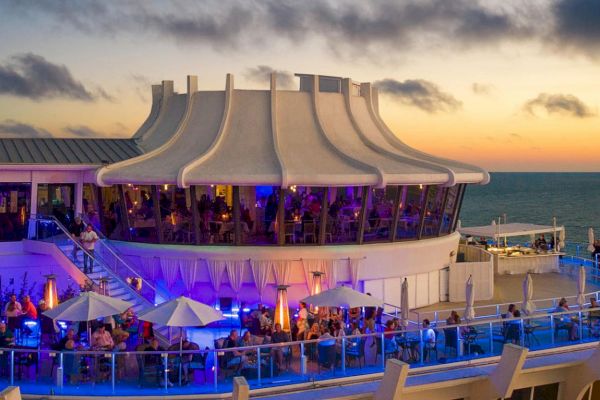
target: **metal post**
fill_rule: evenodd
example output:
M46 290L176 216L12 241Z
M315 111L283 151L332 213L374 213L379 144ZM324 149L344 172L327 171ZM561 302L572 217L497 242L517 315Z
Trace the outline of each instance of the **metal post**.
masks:
M458 325L456 328L456 358L458 359L462 354L461 344L460 333L460 328Z
M346 338L344 337L342 337L342 361L341 359L342 365L342 371L344 375L346 372Z
M301 370L301 375L304 376L306 375L306 362L305 360L306 358L304 346L304 342L301 342L300 345L300 350Z
M500 306L498 303L496 306L496 317L499 317L500 315Z
M165 353L161 354L163 355L164 375L164 382L165 390L169 389L168 388L168 355Z
M261 386L261 350L258 346L256 349L257 355L257 376L258 386Z
M420 342L420 364L423 364L424 362L424 349L423 334L423 330L421 329L419 330Z
M438 322L438 316L439 318L438 311L435 311L434 314L434 319L436 326Z
M217 380L218 382L218 352L214 350L213 351L213 370L214 388L215 392L217 391L218 387Z
M490 351L490 355L493 355L493 325L491 322L487 325L489 325L489 341Z
M63 388L64 364L63 354L61 351L59 354L59 366L57 370L57 387L58 387L61 392Z
M551 344L554 345L555 339L554 334L555 336L555 330L554 317L551 313L550 318L551 338Z
M583 342L583 324L582 313L580 310L578 313L578 321L579 339L580 343Z
M13 386L14 384L14 350L11 350L10 355L10 385Z
M382 332L381 337L381 351L382 367L385 371L385 336Z
M525 347L524 326L524 321L521 317L519 326L520 332L520 345L521 347Z
M114 394L115 388L115 363L116 353L113 352L111 355L111 377L112 391Z

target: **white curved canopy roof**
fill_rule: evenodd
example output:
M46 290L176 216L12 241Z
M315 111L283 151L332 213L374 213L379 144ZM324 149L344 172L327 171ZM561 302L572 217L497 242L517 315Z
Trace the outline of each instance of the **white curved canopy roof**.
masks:
M453 185L457 183L488 183L490 174L477 167L429 155L411 148L399 140L387 127L378 115L376 90L369 83L355 84L349 79L301 75L301 91L277 91L275 76L271 78L271 90L234 90L233 76L228 74L225 91L197 91L197 77L188 75L188 94L174 94L171 80L153 87L153 105L149 116L134 136L138 144L146 153L137 157L100 168L96 175L98 185L127 184L176 184L180 187L208 184L263 185L288 186L292 185L333 186L428 184ZM337 90L331 91L331 82L335 83ZM322 79L328 79L328 89Z

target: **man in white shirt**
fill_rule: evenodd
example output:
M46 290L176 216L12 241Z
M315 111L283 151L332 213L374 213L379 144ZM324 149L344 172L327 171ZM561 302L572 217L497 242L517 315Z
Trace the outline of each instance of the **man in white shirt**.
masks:
M83 271L85 274L93 272L93 260L92 258L94 255L95 242L99 239L98 235L93 231L93 227L90 223L86 227L85 231L81 233L81 239L82 245L86 252L84 252L84 269ZM88 262L89 264L89 270L88 267Z
M436 335L434 330L430 326L430 321L427 319L423 319L423 331L424 353L424 360L429 361L429 356L430 350L436 348Z

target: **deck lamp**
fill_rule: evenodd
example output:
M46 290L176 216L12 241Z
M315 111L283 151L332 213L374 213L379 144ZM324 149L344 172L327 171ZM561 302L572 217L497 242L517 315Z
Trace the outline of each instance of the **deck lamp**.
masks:
M282 330L286 332L291 332L290 316L288 304L287 291L288 285L279 285L277 288L277 296L275 312L274 321L275 324L281 324Z
M44 289L44 300L49 309L54 308L58 303L58 299L56 281L56 275L52 274L43 276L46 278L46 283Z
M109 290L108 283L108 279L104 277L102 277L99 282L99 293L106 296L109 296Z

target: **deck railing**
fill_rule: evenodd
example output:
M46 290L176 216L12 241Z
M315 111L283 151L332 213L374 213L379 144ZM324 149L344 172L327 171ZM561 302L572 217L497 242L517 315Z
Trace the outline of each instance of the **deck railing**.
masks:
M429 329L411 329L393 332L380 332L354 336L326 337L310 340L222 349L126 352L77 350L61 351L15 348L1 348L0 359L6 382L11 385L20 385L23 393L30 394L127 395L145 396L160 395L227 393L232 391L232 376L243 374L253 389L295 384L306 384L324 380L384 372L386 359L399 358L415 367L433 366L500 356L505 343L512 343L527 347L532 351L598 342L600 335L600 308L556 313L538 313L522 318L478 320L458 325L446 326L432 326L434 341L427 341L432 337Z

